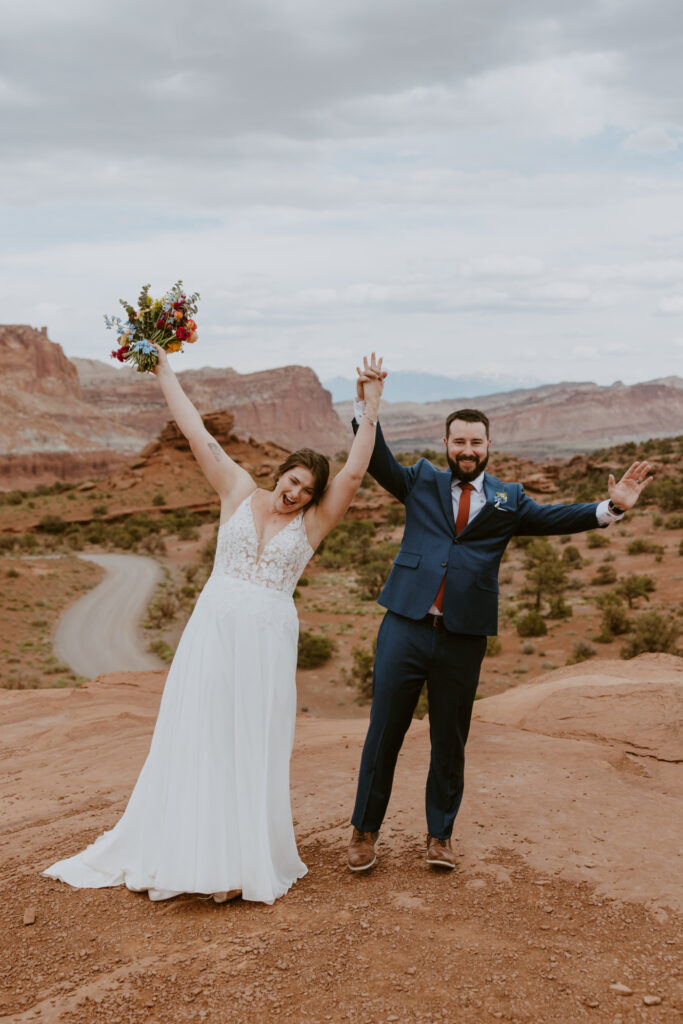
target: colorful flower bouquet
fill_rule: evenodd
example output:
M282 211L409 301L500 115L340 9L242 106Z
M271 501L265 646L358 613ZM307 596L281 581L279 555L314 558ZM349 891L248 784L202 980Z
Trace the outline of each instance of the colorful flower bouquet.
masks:
M127 324L119 317L104 316L107 329L116 331L121 346L111 351L111 356L119 361L134 364L140 372L150 371L158 363L158 355L152 343L156 343L169 353L182 350L184 342L193 343L197 340L197 324L193 318L196 314L199 294L185 295L180 279L162 299L153 299L149 294L150 285L145 285L140 292L137 309L124 300L119 300L127 315Z

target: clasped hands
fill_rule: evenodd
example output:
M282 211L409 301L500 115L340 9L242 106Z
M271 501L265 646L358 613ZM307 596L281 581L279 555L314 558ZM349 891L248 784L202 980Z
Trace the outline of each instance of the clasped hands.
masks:
M382 369L383 357L377 358L373 351L369 361L364 355L363 360L363 368L356 367L357 373L356 387L358 400L363 401L376 399L378 403L383 391L384 382L388 373Z

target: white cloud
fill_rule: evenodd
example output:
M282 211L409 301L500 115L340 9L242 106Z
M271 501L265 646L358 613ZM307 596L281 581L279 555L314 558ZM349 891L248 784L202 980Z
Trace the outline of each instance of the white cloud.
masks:
M623 148L637 153L649 155L658 155L675 151L680 145L683 140L683 134L679 131L673 131L661 125L653 125L643 127L627 136L622 143Z
M664 297L660 300L659 307L660 312L667 314L679 315L679 314L683 313L683 295L677 295L675 296L668 296Z

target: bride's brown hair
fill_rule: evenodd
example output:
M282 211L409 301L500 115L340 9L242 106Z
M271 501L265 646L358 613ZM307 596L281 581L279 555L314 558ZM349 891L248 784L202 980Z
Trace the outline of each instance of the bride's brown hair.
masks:
M298 467L303 467L309 470L314 478L313 494L309 504L318 504L326 488L329 477L329 460L323 455L309 448L303 448L292 453L276 470L274 476L275 485L283 474Z

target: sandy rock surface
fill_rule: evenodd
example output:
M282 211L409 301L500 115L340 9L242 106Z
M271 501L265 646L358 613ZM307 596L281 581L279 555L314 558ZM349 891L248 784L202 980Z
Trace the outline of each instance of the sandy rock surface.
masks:
M299 717L292 769L292 801L300 849L310 873L273 907L236 902L220 907L190 895L159 904L122 889L76 891L40 876L41 868L82 848L119 818L147 752L165 673L111 674L75 690L0 691L0 747L3 769L0 785L0 1022L157 1022L274 1020L299 1021L525 1021L674 1022L683 1008L680 985L683 842L680 736L672 724L681 705L681 661L667 656L645 656L632 662L586 664L554 672L536 684L478 702L468 749L467 786L456 832L457 870L441 875L424 865L424 784L428 761L428 723L413 722L398 767L393 798L378 849L379 865L365 877L345 871L345 844L365 721Z

